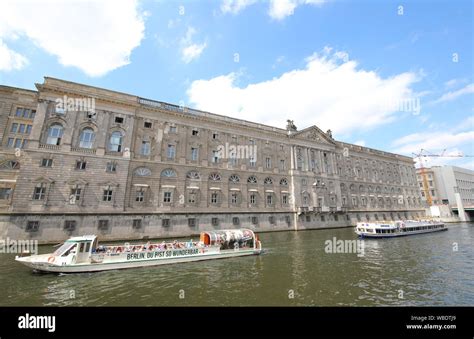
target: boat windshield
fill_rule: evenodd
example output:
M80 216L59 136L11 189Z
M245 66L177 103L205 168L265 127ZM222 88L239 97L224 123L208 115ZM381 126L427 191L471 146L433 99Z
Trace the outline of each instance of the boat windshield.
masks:
M60 256L67 251L72 247L76 245L76 243L72 242L66 242L58 248L54 253L55 256Z

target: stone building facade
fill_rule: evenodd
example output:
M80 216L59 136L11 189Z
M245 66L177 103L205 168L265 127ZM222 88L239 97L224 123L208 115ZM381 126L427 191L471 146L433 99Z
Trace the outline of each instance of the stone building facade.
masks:
M298 131L292 121L283 129L146 99L131 95L47 77L36 91L0 86L0 233L1 237L38 239L43 242L55 242L77 234L98 234L104 239L123 239L186 236L208 229L247 227L260 231L307 229L348 226L358 221L415 218L424 214L413 161L408 157L345 143L333 139L331 131L323 132L315 125Z

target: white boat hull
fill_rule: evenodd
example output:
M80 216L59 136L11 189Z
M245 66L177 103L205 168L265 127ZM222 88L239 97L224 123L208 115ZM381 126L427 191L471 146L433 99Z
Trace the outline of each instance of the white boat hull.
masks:
M207 253L195 255L183 256L172 258L147 259L141 260L119 261L114 261L99 263L83 263L68 265L60 265L48 262L47 259L48 255L37 256L41 260L31 260L32 257L18 257L16 260L29 267L35 270L44 272L67 273L76 273L93 272L111 270L123 269L154 266L177 263L181 263L198 261L215 259L219 259L253 255L257 255L261 253L262 249L251 249L247 250L228 250L217 253Z
M413 235L420 234L437 232L446 231L449 229L447 228L440 228L442 229L421 230L417 231L403 232L396 233L378 234L372 234L364 233L356 231L356 235L357 234L362 238L387 238L400 237Z

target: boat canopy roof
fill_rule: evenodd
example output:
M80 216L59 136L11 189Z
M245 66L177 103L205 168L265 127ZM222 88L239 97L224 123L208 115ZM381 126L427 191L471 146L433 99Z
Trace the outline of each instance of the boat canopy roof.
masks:
M96 235L83 235L85 236L80 236L72 237L67 240L67 242L73 242L90 241L94 241L96 239Z
M253 231L249 229L233 229L231 230L227 230L205 231L201 232L200 241L207 245L212 245L218 243L230 242L239 241L245 241L252 240L256 237Z

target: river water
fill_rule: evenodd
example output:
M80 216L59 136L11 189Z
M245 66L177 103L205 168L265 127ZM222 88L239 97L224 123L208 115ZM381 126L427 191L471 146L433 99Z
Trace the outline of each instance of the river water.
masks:
M474 223L448 224L449 231L390 239L363 240L363 253L328 253L327 241L356 239L353 228L330 229L308 231L263 233L259 235L266 252L259 256L245 257L105 272L77 274L39 274L14 261L14 254L0 254L0 306L166 306L364 306L387 305L393 306L428 305L474 305ZM52 246L40 246L39 253L47 253L53 250Z

